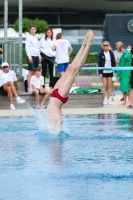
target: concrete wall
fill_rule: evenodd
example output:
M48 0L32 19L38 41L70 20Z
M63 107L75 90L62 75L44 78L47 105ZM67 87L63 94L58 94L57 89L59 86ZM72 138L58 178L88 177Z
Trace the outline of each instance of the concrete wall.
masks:
M102 107L103 105L102 93L94 93L90 94L70 94L69 99L67 103L63 105L63 108L95 108ZM26 93L19 96L23 97L22 98L26 100L27 101L23 104L17 104L15 100L14 98L14 104L17 110L18 109L25 109L34 108L34 107L36 104L34 95L33 95ZM0 96L0 109L10 109L10 104L7 96ZM42 99L42 96L40 96L40 99ZM48 104L48 101L45 103Z

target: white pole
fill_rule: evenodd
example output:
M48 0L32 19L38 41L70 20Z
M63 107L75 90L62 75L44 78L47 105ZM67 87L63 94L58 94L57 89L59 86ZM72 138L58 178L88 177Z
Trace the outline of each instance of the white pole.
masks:
M8 21L8 0L4 0L4 61L8 62L7 61L7 35Z
M19 0L19 76L22 77L22 54L23 50L22 41L22 20L23 16L22 18L23 14L23 0Z

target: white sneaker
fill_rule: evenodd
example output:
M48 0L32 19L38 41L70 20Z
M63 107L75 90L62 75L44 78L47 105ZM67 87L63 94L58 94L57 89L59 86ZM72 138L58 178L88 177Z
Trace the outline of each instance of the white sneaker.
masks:
M109 99L107 102L108 105L111 105L112 103L111 99L110 101Z
M107 105L107 100L104 100L103 103L103 105Z
M14 105L12 104L10 104L10 108L11 110L15 110L16 109Z
M16 102L19 104L21 104L25 103L25 100L19 97L19 96L16 98Z

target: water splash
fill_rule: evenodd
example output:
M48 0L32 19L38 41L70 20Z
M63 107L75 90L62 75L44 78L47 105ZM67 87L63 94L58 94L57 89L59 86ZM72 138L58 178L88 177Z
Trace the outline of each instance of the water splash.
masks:
M34 111L35 115L36 126L38 127L38 130L36 134L37 135L42 139L55 138L57 137L60 138L68 137L69 133L68 135L69 132L67 128L66 122L63 124L61 128L60 129L58 125L56 128L53 128L52 124L49 122L48 117L47 110L45 109L33 109L33 107L30 107L30 109L32 109Z

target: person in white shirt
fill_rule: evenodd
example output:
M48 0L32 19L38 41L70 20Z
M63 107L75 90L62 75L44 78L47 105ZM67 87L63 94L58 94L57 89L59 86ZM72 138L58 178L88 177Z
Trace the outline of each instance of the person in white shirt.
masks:
M34 75L34 69L39 66L39 63L41 63L41 59L39 47L38 39L35 34L37 30L36 25L31 25L29 29L30 34L28 36L26 39L26 48L25 48L28 59L28 71L29 69L28 78L28 92L30 92L30 80L32 75Z
M45 39L44 37L40 39L39 46L40 50L42 59L42 74L44 78L44 83L45 85L45 81L47 69L48 66L50 78L49 86L52 90L53 80L53 70L55 58L55 53L56 52L52 51L52 48L55 42L55 39L53 37L53 30L51 28L47 28L49 29L46 29L45 34Z
M118 66L120 58L122 55L121 51L119 49L122 44L122 42L120 41L118 41L114 44L116 44L116 50L113 51L115 57L116 65L117 66Z
M56 59L58 67L58 72L60 72L60 76L64 76L63 75L67 68L69 64L69 57L71 54L73 50L68 40L64 39L64 35L62 33L58 33L56 37L57 40L56 40L55 44L52 49L54 52L56 49Z
M35 73L31 78L30 87L31 85L31 93L35 94L36 102L38 108L46 108L46 106L44 105L46 101L50 95L50 90L45 89L43 88L44 84L44 78L45 77L41 76L41 70L40 68L36 68L34 71ZM39 94L45 94L45 95L40 105L40 101Z
M25 102L25 100L19 97L17 93L16 88L14 85L15 81L16 83L17 81L16 75L14 71L9 69L9 64L7 62L3 62L2 65L2 70L0 70L0 94L3 95L8 95L8 96L10 103L10 107L13 111L15 108L15 107L13 103L13 96L17 97L16 98L16 102L19 104L21 104Z

